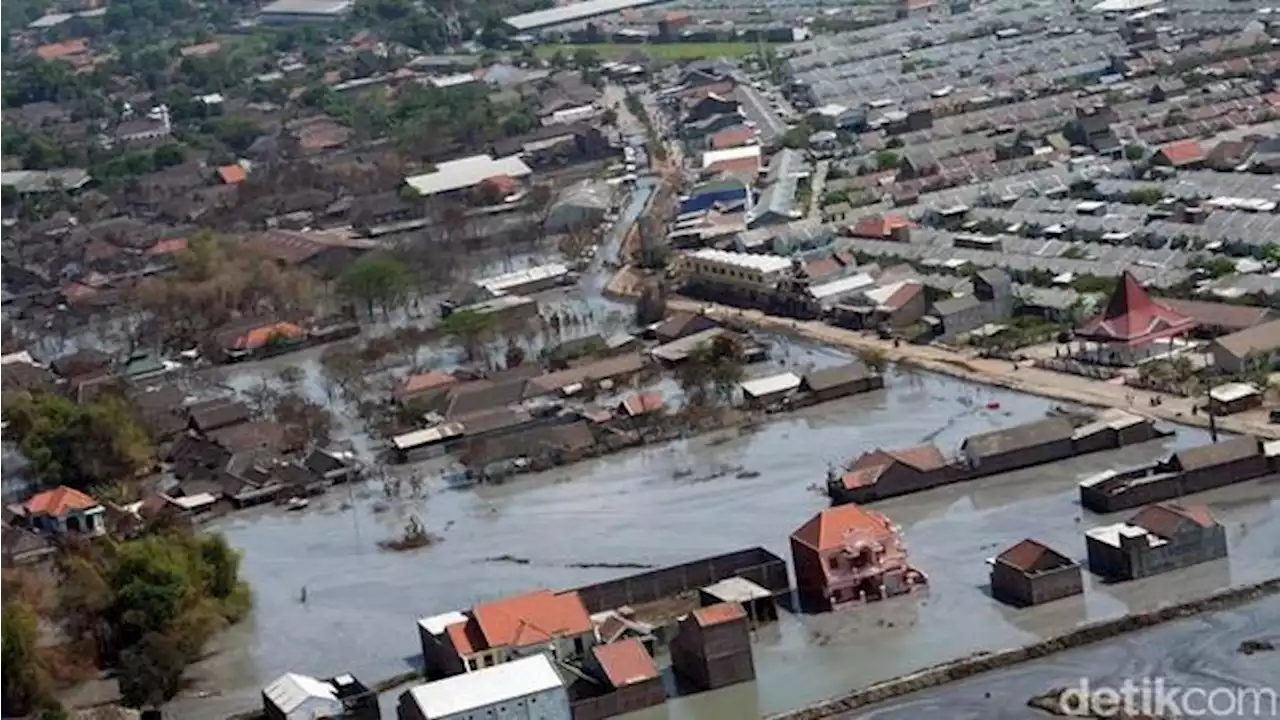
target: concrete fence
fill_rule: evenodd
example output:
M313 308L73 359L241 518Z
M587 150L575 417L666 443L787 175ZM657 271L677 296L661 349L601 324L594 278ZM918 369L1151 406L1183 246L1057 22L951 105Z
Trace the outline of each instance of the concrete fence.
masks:
M786 562L760 546L743 550L637 574L576 589L589 612L595 613L627 605L641 604L668 598L718 582L731 577L742 577L778 594L788 592L790 585Z
M1205 598L1146 612L1090 624L1056 637L1019 648L971 656L880 683L801 709L772 715L766 720L815 720L839 716L852 710L885 701L925 689L957 681L990 671L1045 657L1066 650L1112 639L1119 635L1185 617L1232 608L1280 591L1280 577L1265 582L1227 590Z

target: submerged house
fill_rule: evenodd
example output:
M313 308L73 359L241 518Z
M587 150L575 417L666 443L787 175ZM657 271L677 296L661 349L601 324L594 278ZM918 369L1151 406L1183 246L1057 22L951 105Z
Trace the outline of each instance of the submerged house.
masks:
M925 584L925 576L908 564L907 551L898 527L882 514L853 503L821 511L793 533L790 540L797 585L802 604L810 610L831 610L847 604L876 600L907 593Z
M1280 456L1280 449L1251 436L1242 436L1173 453L1168 460L1126 470L1107 470L1079 482L1081 505L1094 512L1109 513L1177 498L1186 495L1270 475L1276 472L1275 459Z
M1030 606L1083 593L1083 577L1079 564L1067 557L1032 539L1025 539L1004 551L991 560L990 584L993 597L1008 604L1018 606Z
M830 472L828 478L828 493L835 504L863 502L915 492L953 481L958 478L958 471L950 466L941 452L931 443L908 448L895 450L876 450L865 453L852 463L844 473Z
M679 621L676 635L670 646L672 670L701 690L711 690L753 680L755 675L747 613L736 603L723 603L696 609Z
M828 493L835 504L871 502L949 484L1030 467L1084 454L1136 444L1172 434L1157 428L1151 420L1115 408L1099 412L1091 421L1081 423L1064 418L1052 418L971 436L964 441L956 458L947 460L934 446L928 444L896 451L877 450L863 454L842 473L829 470L827 480Z
M1114 580L1133 580L1225 557L1228 553L1225 529L1204 506L1163 503L1146 507L1128 521L1089 529L1085 535L1090 569L1095 573Z

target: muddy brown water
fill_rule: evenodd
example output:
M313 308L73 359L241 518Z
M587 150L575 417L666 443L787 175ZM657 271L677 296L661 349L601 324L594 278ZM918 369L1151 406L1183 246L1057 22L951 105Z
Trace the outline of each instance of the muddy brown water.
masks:
M268 508L228 517L216 526L244 553L243 574L255 589L256 606L248 621L224 634L213 657L192 670L195 688L218 694L173 702L178 717L205 720L256 707L261 686L287 670L325 676L348 670L369 683L405 671L418 659L415 619L535 587L568 588L623 575L628 571L569 567L578 563L622 562L667 565L759 544L789 559L788 534L827 504L811 487L822 484L827 466L877 446L899 447L931 439L949 453L969 434L1040 418L1050 401L922 373L894 373L887 390L811 408L724 443L702 438L632 451L491 487L452 492L431 479L427 498L400 500L388 512L374 512L381 495L376 485L337 490L307 512L283 514ZM929 593L822 616L789 616L757 633L755 651L758 682L680 699L637 718L747 718L778 712L976 651L1016 646L1084 623L1275 576L1280 568L1277 486L1250 483L1196 496L1212 508L1228 527L1232 556L1224 560L1133 583L1105 585L1087 579L1086 595L1023 611L1008 609L987 597L985 559L1024 537L1036 537L1072 557L1084 557L1083 529L1110 519L1085 513L1078 505L1075 482L1094 471L1144 462L1208 440L1198 430L1180 429L1175 438L887 501L876 505L902 526L914 563L930 577ZM438 546L401 554L378 551L376 542L395 534L412 513L445 538ZM693 481L718 464L741 465L761 473L757 478ZM527 559L527 564L485 561L504 554ZM431 476L434 465L402 469ZM692 477L676 479L673 472L693 468Z

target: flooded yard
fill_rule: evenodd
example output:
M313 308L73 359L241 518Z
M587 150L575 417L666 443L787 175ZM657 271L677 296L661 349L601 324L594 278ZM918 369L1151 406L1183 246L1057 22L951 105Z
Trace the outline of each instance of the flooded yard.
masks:
M221 691L210 698L177 700L172 707L183 719L212 719L257 706L260 687L285 670L325 676L349 670L369 684L412 668L419 654L415 619L540 586L561 590L634 572L574 566L595 563L673 564L759 544L789 560L788 535L828 503L818 491L828 468L866 450L932 441L950 454L965 435L1040 418L1049 401L927 374L892 372L886 390L819 406L773 421L752 434L720 442L714 436L655 446L474 490L448 491L436 479L433 465L402 468L429 477L427 497L400 500L387 512L375 512L382 498L379 484L336 489L305 513L281 514L269 508L230 516L217 525L244 554L243 574L255 589L256 607L250 619L220 638L220 652L191 672L198 689ZM637 718L744 718L777 712L974 651L1018 645L1080 624L1272 576L1280 565L1280 525L1276 487L1254 482L1201 495L1228 527L1232 558L1134 583L1104 586L1087 581L1086 595L1021 612L1003 607L986 596L986 558L1032 535L1072 557L1084 557L1083 529L1103 520L1079 509L1074 482L1093 471L1151 460L1177 448L1207 443L1205 433L1181 428L1176 438L883 502L875 506L902 525L915 565L930 576L930 592L830 615L784 618L758 632L755 654L758 682L673 701L664 709ZM409 516L418 516L444 542L410 553L383 553L375 543L397 534ZM761 475L696 481L717 465L741 465ZM493 560L504 556L520 557L526 564ZM814 363L834 361L823 352Z

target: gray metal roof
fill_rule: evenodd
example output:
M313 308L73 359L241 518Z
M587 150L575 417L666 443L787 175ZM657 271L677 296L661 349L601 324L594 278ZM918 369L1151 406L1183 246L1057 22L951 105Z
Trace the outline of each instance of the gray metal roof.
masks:
M354 0L277 0L261 8L260 14L268 15L272 14L289 15L340 15L350 10L354 4Z
M504 22L518 31L527 31L563 23L567 23L638 7L655 4L664 0L584 0L586 1L544 10L529 12L505 18Z

